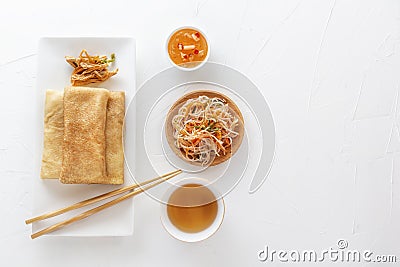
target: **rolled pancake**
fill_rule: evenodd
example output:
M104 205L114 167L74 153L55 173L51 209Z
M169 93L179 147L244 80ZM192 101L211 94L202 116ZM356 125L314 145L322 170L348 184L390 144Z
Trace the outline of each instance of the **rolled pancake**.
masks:
M108 183L106 170L105 155L106 144L105 139L105 133L107 104L109 96L109 90L98 88L74 87L66 87L64 91L64 124L63 157L60 178L61 183L76 184Z
M63 91L47 90L46 95L44 115L44 145L42 157L41 173L40 174L41 178L59 178L62 162L62 146L64 130L63 107Z
M124 165L123 142L123 124L125 112L125 96L124 92L110 92L107 107L106 132L106 166L108 181L108 183L113 184L122 184L124 181Z

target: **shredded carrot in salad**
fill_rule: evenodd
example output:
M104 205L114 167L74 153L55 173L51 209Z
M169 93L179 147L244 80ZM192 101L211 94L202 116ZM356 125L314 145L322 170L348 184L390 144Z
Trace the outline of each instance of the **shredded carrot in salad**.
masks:
M215 156L225 155L228 149L232 144L232 139L240 134L234 130L239 123L239 119L236 115L222 99L216 97L212 98L205 96L200 96L195 99L190 99L179 109L178 114L173 117L172 122L174 133L175 145L182 153L186 160L191 162L200 163L202 166L211 164Z

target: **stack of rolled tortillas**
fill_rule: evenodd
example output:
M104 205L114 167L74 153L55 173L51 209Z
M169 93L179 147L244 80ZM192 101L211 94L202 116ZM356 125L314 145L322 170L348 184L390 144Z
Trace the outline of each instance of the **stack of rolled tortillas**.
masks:
M62 183L71 184L122 184L124 180L123 127L125 108L125 92L118 92L100 88L78 87L66 87L63 91L47 90L46 95L44 121L44 146L42 158L41 178L58 178Z

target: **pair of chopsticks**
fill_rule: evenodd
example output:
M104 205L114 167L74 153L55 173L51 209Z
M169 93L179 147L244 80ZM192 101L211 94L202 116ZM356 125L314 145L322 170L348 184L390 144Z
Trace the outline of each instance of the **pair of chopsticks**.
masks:
M177 170L152 179L151 179L142 183L128 186L105 193L83 201L79 202L67 207L45 214L26 220L25 223L28 224L50 218L67 212L73 210L98 202L103 200L123 193L130 192L120 197L96 207L79 214L71 218L53 225L37 232L32 234L30 238L34 239L45 234L55 231L59 229L75 222L86 218L109 207L110 207L141 193L145 191L174 177L182 172L181 170Z

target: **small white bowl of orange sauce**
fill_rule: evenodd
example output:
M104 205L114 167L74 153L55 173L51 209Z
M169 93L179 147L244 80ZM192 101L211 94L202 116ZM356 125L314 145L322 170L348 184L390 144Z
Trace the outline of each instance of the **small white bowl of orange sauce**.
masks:
M169 59L172 65L181 70L186 71L191 71L196 70L203 66L209 58L210 50L210 46L207 38L203 32L199 29L191 26L185 26L177 29L172 32L169 36L166 43L166 48Z

